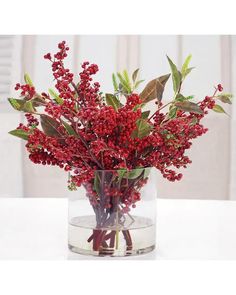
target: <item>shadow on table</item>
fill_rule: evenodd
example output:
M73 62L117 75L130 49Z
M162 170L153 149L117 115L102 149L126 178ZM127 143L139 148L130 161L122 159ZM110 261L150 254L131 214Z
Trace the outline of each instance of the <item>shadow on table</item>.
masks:
M117 257L104 257L88 256L75 253L68 250L67 260L98 260L96 261L106 260L112 261L113 260L156 260L156 250L153 251L149 253L135 256Z

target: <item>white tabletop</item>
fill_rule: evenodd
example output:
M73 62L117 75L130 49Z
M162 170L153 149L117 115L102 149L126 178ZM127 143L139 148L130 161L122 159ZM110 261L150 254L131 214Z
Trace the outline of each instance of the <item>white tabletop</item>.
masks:
M158 212L157 217L157 248L154 252L144 255L134 257L120 258L121 259L236 259L236 202L232 201L216 201L157 199ZM32 259L40 260L91 259L105 259L98 257L99 258L88 257L70 252L67 247L67 199L58 199L4 198L0 200L0 260L7 259L19 259L23 260Z

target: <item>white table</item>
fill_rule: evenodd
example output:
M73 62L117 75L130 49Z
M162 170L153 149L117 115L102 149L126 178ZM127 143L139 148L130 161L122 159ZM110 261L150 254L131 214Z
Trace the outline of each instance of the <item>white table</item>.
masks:
M151 253L137 257L119 258L122 259L232 259L236 259L236 202L230 201L175 200L171 200L157 199L158 212L157 225L158 233L157 250ZM67 199L42 199L6 198L0 200L0 260L15 259L27 260L34 259L39 260L92 259L105 259L100 257L96 258L88 257L72 253L67 248Z

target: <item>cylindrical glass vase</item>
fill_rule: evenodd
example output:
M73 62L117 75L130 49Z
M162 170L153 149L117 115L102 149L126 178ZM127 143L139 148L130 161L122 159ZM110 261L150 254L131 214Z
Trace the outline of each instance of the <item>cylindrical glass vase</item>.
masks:
M157 197L155 170L150 168L140 168L129 171L125 170L97 170L93 179L85 183L77 190L69 193L69 226L68 241L69 249L74 252L87 255L104 256L121 256L136 255L152 251L155 247L156 237L156 195Z

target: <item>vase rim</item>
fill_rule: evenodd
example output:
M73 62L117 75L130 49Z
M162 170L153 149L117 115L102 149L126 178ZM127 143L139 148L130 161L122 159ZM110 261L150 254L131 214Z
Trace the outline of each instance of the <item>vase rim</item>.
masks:
M97 169L93 171L100 171L98 172L107 171L115 171L124 170L128 171L141 170L141 169L144 170L154 168L152 167L139 167L131 169L126 168L112 169Z

